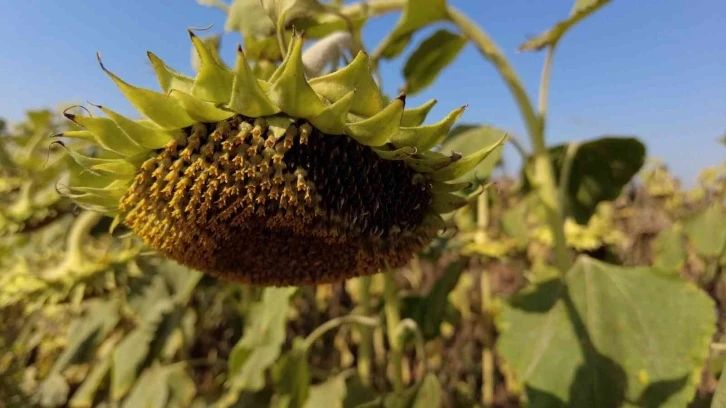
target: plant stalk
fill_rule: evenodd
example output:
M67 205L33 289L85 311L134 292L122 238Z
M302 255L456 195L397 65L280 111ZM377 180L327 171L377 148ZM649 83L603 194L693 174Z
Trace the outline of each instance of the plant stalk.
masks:
M360 335L360 342L358 350L357 366L358 372L361 382L365 385L371 385L371 376L372 336L372 331L367 327L362 325L358 328ZM363 316L369 316L371 311L370 298L370 289L372 278L370 275L359 278L359 285L360 313Z
M493 407L494 402L494 362L492 345L489 341L485 341L482 353L482 407L487 408ZM486 230L489 220L488 191L485 189L477 200L477 233L475 236L475 243L480 244L484 244L486 239ZM480 277L481 309L485 322L489 321L488 317L491 309L492 301L492 297L490 281L488 271L482 270Z
M392 373L394 389L397 392L404 389L401 339L398 335L398 327L400 322L399 301L396 293L393 272L387 269L384 275L384 309L386 317L387 332L391 355Z

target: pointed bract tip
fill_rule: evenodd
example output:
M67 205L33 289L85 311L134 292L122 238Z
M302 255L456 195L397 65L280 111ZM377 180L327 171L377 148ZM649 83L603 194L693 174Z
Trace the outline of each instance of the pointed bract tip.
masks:
M191 28L187 28L187 31L190 37L191 38L192 38L196 37L196 33L195 35Z
M241 44L238 43L237 46L237 52L239 53L243 53L243 49Z
M402 91L396 99L398 99L402 101L405 106L406 100L406 93Z

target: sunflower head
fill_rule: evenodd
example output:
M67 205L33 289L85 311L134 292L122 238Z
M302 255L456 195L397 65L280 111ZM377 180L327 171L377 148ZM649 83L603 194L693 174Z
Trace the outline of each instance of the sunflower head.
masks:
M440 215L465 205L469 199L453 193L466 187L467 183L446 183L459 178L480 163L500 142L466 158L454 153L446 155L430 150L444 138L465 107L458 108L436 124L422 125L435 100L406 111L404 94L385 106L379 89L370 73L368 56L361 52L347 67L307 81L301 56L303 39L295 34L284 61L267 81L255 78L240 47L234 69L227 66L190 30L191 39L202 63L195 79L174 71L152 53L148 53L163 92L134 87L101 66L133 105L147 118L133 121L104 106L97 106L106 116L65 115L86 130L66 132L63 136L91 141L102 148L103 155L90 157L71 147L69 152L84 170L70 181L69 193L80 205L115 216L155 249L181 263L209 274L236 281L267 285L293 285L332 282L379 271L383 267L400 267L431 241L443 224Z

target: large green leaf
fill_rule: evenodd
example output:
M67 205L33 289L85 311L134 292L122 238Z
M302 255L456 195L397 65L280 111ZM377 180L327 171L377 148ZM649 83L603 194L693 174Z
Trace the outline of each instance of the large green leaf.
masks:
M655 267L664 271L668 271L677 273L685 263L687 254L683 239L682 233L676 225L670 227L661 231L653 242L653 249L655 254L654 265Z
M547 31L527 41L519 47L519 51L527 51L540 50L545 47L550 46L555 46L557 43L567 31L579 22L605 5L612 0L576 0L575 4L568 18L559 22L553 27Z
M452 130L442 145L441 151L448 153L453 150L467 157L487 146L491 146L501 140L508 132L492 126L485 125L479 126L463 125ZM472 182L476 180L484 180L488 178L494 169L501 161L504 145L500 145L493 150L474 170L453 182Z
M400 54L407 46L414 32L434 22L440 21L447 18L446 0L408 0L404 8L401 16L392 32L384 39L382 56L386 58L394 58Z
M726 250L726 216L721 208L718 204L713 204L707 209L688 220L684 224L684 231L694 249L698 255L708 259L718 259Z
M259 391L265 386L264 371L271 366L280 355L280 347L284 342L287 313L290 298L297 288L286 287L282 288L273 287L264 289L261 301L253 305L249 315L249 322L242 337L232 350L228 363L229 367L228 372L230 384L234 390Z
M467 38L453 33L442 28L423 41L413 53L409 57L403 69L403 75L406 80L405 91L411 95L418 93L433 83L438 75L451 63L453 62L467 43Z
M572 159L570 176L568 182L565 206L572 217L580 224L585 225L595 211L597 206L600 202L613 200L618 197L622 189L641 168L645 160L646 150L644 144L634 137L625 137L607 136L580 144L575 155ZM558 180L562 171L566 158L567 145L559 145L548 149ZM528 178L523 174L523 189L526 193L531 188ZM532 158L530 158L526 167L527 172L531 170Z
M592 407L613 407L627 405L684 407L693 396L700 371L708 354L710 340L715 330L714 304L708 296L692 284L645 267L629 268L610 265L582 256L567 274L565 282L553 279L523 291L513 297L497 320L501 333L497 348L519 381L525 385L531 407L587 406Z

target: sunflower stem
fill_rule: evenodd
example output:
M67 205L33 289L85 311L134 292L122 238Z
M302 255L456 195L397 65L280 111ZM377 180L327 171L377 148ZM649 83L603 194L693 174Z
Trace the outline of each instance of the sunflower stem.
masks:
M360 343L358 351L358 355L357 368L360 379L363 384L369 386L371 383L371 366L372 344L372 333L369 327L361 325L359 328L360 338ZM359 286L360 312L361 316L369 316L371 311L370 298L370 290L372 277L368 275L359 278Z
M384 299L385 303L384 307L386 319L387 331L388 339L391 351L391 361L393 373L392 372L394 391L398 392L404 389L401 339L398 335L398 326L400 322L399 301L396 291L393 272L387 269L384 275Z
M575 156L579 147L579 142L572 142L567 144L562 170L559 181L559 199L562 204L563 210L563 217L567 218L568 207L564 204L566 203L568 188Z
M489 339L490 333L487 332L482 353L482 404L484 408L489 408L493 406L494 398L494 366L492 345ZM475 243L481 245L485 244L486 238L486 231L489 221L488 191L485 189L481 195L477 198L477 233L475 236ZM489 275L488 270L482 270L480 277L481 307L481 312L485 322L489 322L489 314L491 309L492 297ZM489 328L488 323L485 327Z
M554 51L550 48L545 59L540 86L539 114L535 113L533 105L519 77L496 44L487 34L464 14L452 7L448 7L448 17L477 48L483 56L493 64L508 87L518 106L525 123L534 151L534 179L532 183L537 190L546 211L548 223L554 239L556 264L562 275L569 269L570 261L565 241L564 226L563 206L558 197L557 186L551 161L545 143L545 122L550 74Z
M540 198L544 205L547 215L548 223L554 239L556 264L563 276L570 267L570 263L564 230L564 203L559 193L551 160L546 146L545 135L550 76L554 53L554 47L549 47L546 54L540 83L538 124L531 136L535 154L535 179L532 183L537 187Z
M464 14L450 6L447 8L449 20L454 23L469 40L473 43L483 56L483 57L491 62L497 70L512 94L518 106L525 123L530 136L536 133L538 120L531 102L519 77L495 42L479 27Z

